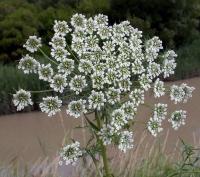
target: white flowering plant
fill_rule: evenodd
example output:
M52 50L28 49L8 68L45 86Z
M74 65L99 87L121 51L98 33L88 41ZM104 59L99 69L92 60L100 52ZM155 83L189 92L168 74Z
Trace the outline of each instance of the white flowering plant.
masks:
M69 23L65 21L56 21L53 27L54 35L49 43L50 51L49 55L43 52L42 47L42 40L36 36L30 36L24 46L30 53L23 56L19 63L18 68L22 70L25 74L35 74L49 86L49 90L43 92L49 91L49 96L44 98L40 104L41 111L47 113L49 117L54 115L60 111L67 95L73 95L73 99L67 105L66 114L78 118L83 117L87 126L83 127L89 129L93 138L92 144L91 142L85 147L81 147L79 142L75 141L68 145L64 146L60 153L60 165L76 164L77 160L84 155L90 155L96 164L101 156L103 160L103 171L97 170L99 174L108 177L113 175L109 166L106 150L109 145L113 144L117 146L120 151L125 152L134 147L133 127L131 125L137 122L135 117L139 106L145 104L144 94L151 89L153 90L155 99L167 94L175 104L183 102L184 104L191 97L194 87L190 87L186 84L176 85L170 87L166 87L162 79L174 74L176 66L176 54L173 50L163 51L162 42L157 36L143 42L142 32L130 25L129 21L124 21L118 24L109 25L107 16L101 14L88 18L81 14L74 14ZM146 124L146 128L153 136L157 136L163 129L162 127L163 121L167 119L167 104L161 103L157 103L152 109L152 115ZM13 102L19 111L25 107L34 103L31 100L31 93L35 94L37 91L26 91L21 89L14 94ZM185 124L186 115L186 111L182 110L175 110L168 119L176 131L180 126ZM33 57L36 52L40 52L47 59L47 63L41 63ZM94 117L93 120L86 115L93 113Z

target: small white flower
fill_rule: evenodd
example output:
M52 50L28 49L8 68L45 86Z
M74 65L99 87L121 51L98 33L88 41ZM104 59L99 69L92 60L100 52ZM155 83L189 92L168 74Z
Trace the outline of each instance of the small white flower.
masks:
M154 62L150 63L149 64L149 65L147 69L148 74L147 74L150 79L154 79L155 78L161 74L160 64L158 64Z
M110 87L106 93L108 103L112 104L112 105L120 101L120 96L121 92L120 89L118 89L111 87L111 89Z
M105 63L101 63L99 62L95 64L93 68L93 70L96 75L100 75L104 76L104 72L106 68L106 67Z
M27 54L27 55L24 56L20 61L18 67L18 69L22 69L25 74L33 73L37 73L38 68L40 64L38 61L37 61L32 57Z
M124 131L120 133L120 136L118 148L123 152L125 153L126 151L133 148L133 144L134 140L133 137L133 133L129 131Z
M102 14L99 14L94 17L95 24L96 22L96 27L97 29L103 27L103 26L107 26L108 24L108 17L107 16Z
M176 65L175 61L171 60L164 60L163 64L163 68L164 78L166 78L175 73L174 72L174 71L176 67Z
M168 121L172 123L172 127L176 130L182 125L185 125L186 113L186 111L182 110L178 110L174 112L173 112L170 119Z
M13 94L13 104L17 107L17 111L21 111L25 107L29 105L33 105L33 103L31 99L31 95L30 92L26 91L22 89L20 89L20 90L15 93L17 94Z
M123 36L124 38L124 33L122 32L123 33L118 34L120 33L114 33L111 37L111 38L114 44L115 43L117 45L122 45L124 43L124 39Z
M107 26L100 26L102 27L98 28L97 34L101 37L100 38L104 40L105 39L109 39L110 36L111 38L111 28Z
M147 41L146 40L145 48L146 56L146 60L150 63L154 61L157 58L158 54L158 53L162 48L163 50L162 41L156 36L151 39Z
M27 50L32 53L36 52L38 49L39 48L42 46L41 42L41 38L39 38L36 36L29 36L28 40L26 42L23 46Z
M95 109L99 110L103 107L105 102L106 102L106 100L102 91L97 92L93 90L92 91L92 92L88 99L89 105L89 109Z
M78 94L83 91L83 90L87 85L86 81L85 76L77 75L75 75L71 80L69 84L71 90L75 91L76 93L77 94Z
M133 31L131 30L135 29L131 26L129 21L127 20L125 21L123 21L120 23L124 31L124 32L127 36L131 35L131 31L133 35Z
M73 31L73 33L71 34L72 38L72 43L75 42L82 42L83 46L84 45L85 33L85 31L81 30L77 30Z
M80 14L77 14L77 13L73 15L71 19L71 24L75 29L76 30L83 30L87 27L86 26L87 21L84 15Z
M125 35L123 27L121 23L119 24L114 24L112 30L115 37L119 36L117 37L120 37L117 39L121 39L119 38L122 37L122 40ZM120 40L115 41L118 42L120 43Z
M107 84L111 84L116 85L117 78L116 73L117 75L117 72L112 70L108 70L105 74L105 81Z
M52 41L48 43L54 48L61 47L61 48L65 48L66 46L66 41L64 37L62 36L57 35L59 34L54 34L54 35L51 40Z
M157 119L161 121L165 119L167 114L167 109L168 105L167 104L163 104L160 103L156 104L155 103L154 110L154 119Z
M104 124L98 133L99 137L103 142L104 145L108 145L112 143L112 142L115 137L115 136L119 135L118 131L117 133L114 127L108 124L106 125Z
M110 125L114 127L115 127L116 130L120 130L122 127L128 123L127 119L126 119L124 111L121 109L117 109L113 111L111 117L111 121Z
M52 78L51 82L50 87L54 89L54 91L62 93L66 86L67 86L66 77L65 75L57 74Z
M98 40L97 36L93 35L91 35L85 38L85 48L86 46L87 50L94 51L98 50L99 46L98 44L99 42L99 38Z
M72 50L80 56L84 54L86 51L85 43L82 41L77 40L73 40L71 46L71 50Z
M71 31L71 30L68 25L66 21L59 21L55 20L55 23L53 28L55 33L57 33L59 35L64 36Z
M154 96L155 98L160 97L164 95L165 95L165 90L164 83L162 80L161 82L159 78L157 78L154 84L154 89L153 87L154 92Z
M68 115L69 114L70 116L74 116L76 118L80 117L82 114L87 112L85 104L86 102L87 101L81 99L79 100L70 102L68 106L68 110L66 111Z
M103 51L100 49L97 50L91 53L92 54L91 57L92 60L91 61L95 64L101 64L99 63L104 64L100 61L105 60L105 55L104 51Z
M142 65L140 64L144 65L140 68L143 68L144 72L145 71L144 67L147 67L143 64L147 61L145 61L145 57L143 52L142 47L141 45L137 46L133 46L132 49L132 53L130 54L131 58L129 59L131 59L131 63L135 63L137 65ZM139 73L139 69L135 69L138 70Z
M114 51L116 46L112 41L105 41L104 43L103 41L103 45L102 48L107 52L105 53L110 53ZM111 58L111 60L112 60L112 59Z
M94 34L92 33L96 31L96 24L94 20L92 20L94 19L90 17L87 21L86 26L86 31L90 34Z
M141 60L136 59L132 64L132 73L135 74L140 74L144 72L145 70L143 64Z
M158 134L159 133L164 129L161 127L161 121L156 118L151 117L147 124L147 127L149 131L152 135L156 137Z
M64 58L58 66L58 70L59 72L64 74L67 75L71 74L74 69L75 65L74 67L74 60L65 58L65 60Z
M114 71L119 67L119 63L121 62L116 62L117 58L113 56L110 57L112 58L108 57L110 58L106 58L106 67L108 71Z
M170 50L166 52L163 56L164 59L163 64L163 68L164 78L166 78L173 74L174 74L174 70L175 70L177 63L176 65L175 59L177 56L177 54L172 50Z
M64 146L60 152L60 157L59 164L61 165L63 164L68 165L70 164L75 165L79 158L83 155L83 151L80 148L80 143L76 141L76 142L73 143L68 145Z
M86 75L91 73L93 69L93 65L91 61L86 61L88 60L81 59L79 65L78 70L83 73L86 74Z
M183 101L185 104L188 100L188 99L192 97L192 92L196 89L193 87L189 87L187 84L183 83L179 86L182 87L183 90L185 94L184 95Z
M175 104L176 104L183 101L185 94L184 89L183 91L183 87L180 87L176 85L172 85L170 91L170 96L171 100L175 102Z
M174 60L177 56L177 54L172 50L168 50L163 56L164 58L170 60Z
M124 43L119 44L119 48L118 49L120 53L118 56L118 57L120 60L120 61L124 62L130 59L131 58L129 58L132 52L133 52L130 47L128 43L126 42L122 42Z
M69 53L68 53L67 49L66 51L63 47L57 46L59 47L52 48L51 51L51 56L57 60L55 61L63 61Z
M130 91L130 88L132 84L130 80L131 79L125 79L121 80L117 83L119 83L119 87L121 91L125 92Z
M50 96L49 97L43 98L43 102L39 104L40 107L42 112L44 112L48 114L48 116L52 116L56 114L56 113L60 111L60 108L62 104L62 101L57 97L59 96L54 97Z
M128 62L124 62L119 64L119 68L117 69L118 75L117 73L119 80L126 79L130 78L131 74L130 69L130 63Z
M132 91L131 92L129 95L129 97L133 103L137 106L139 106L139 105L144 103L144 91L140 89L135 89Z
M43 64L39 66L38 75L39 73L39 79L46 81L50 81L52 79L53 73L53 69L51 68L51 64L48 64L46 65Z
M125 116L127 119L128 120L132 120L136 114L137 109L135 104L132 102L129 101L124 103L123 104L121 107L121 108L124 112Z
M95 73L91 75L92 83L92 87L95 89L103 89L104 88L104 84L105 80L104 77L104 73L100 72L99 73Z
M139 76L139 81L141 88L145 90L146 91L152 86L150 85L152 81L149 77L148 75L142 74L143 75Z

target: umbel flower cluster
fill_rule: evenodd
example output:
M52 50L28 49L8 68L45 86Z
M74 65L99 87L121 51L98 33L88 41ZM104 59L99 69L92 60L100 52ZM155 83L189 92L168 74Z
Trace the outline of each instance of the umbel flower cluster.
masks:
M50 49L50 55L45 54L42 49L42 41L39 37L33 36L29 37L24 46L30 53L23 56L19 63L18 68L22 70L25 74L35 74L48 85L51 91L49 96L44 98L40 105L41 111L46 113L50 116L54 115L59 112L66 95L73 95L73 99L67 106L66 113L75 118L82 116L87 117L87 113L95 112L95 120L90 120L86 119L97 139L103 146L112 144L116 144L121 151L125 152L129 149L133 148L133 134L130 127L130 123L135 121L135 117L139 106L144 104L144 94L151 89L153 90L155 99L167 94L175 104L180 103L186 103L191 96L194 89L186 84L168 86L167 88L162 80L173 74L176 67L176 54L173 50L163 51L162 42L157 36L143 42L142 32L131 26L129 21L124 21L118 24L109 25L107 16L101 14L88 18L81 14L72 15L71 22L61 21L56 21L53 27L54 35L49 43ZM182 110L175 110L171 115L167 115L167 104L162 103L158 103L154 105L151 105L153 110L152 115L146 125L147 130L154 136L163 130L162 125L163 121L167 119L175 130L185 123L186 115L186 111ZM83 153L83 149L77 141L69 145L65 146L61 152L61 157L60 164L74 164ZM14 96L13 101L18 110L22 109L26 106L33 104L31 100L31 91L25 91L21 89ZM41 64L35 57L35 52L40 52L48 61Z

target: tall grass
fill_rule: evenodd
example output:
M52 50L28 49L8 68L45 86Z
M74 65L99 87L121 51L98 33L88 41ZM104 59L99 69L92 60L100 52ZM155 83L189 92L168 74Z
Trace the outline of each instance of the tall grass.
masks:
M167 141L167 136L163 144L158 143L158 141L152 142L150 144L146 144L144 149L143 143L147 140L147 137L142 135L143 136L134 151L130 151L125 154L120 154L119 152L115 151L112 155L113 158L110 159L113 171L114 171L115 177L200 177L200 162L199 149L187 144L181 140L181 145L175 149L173 153L166 155L165 145ZM43 160L39 160L31 165L22 165L15 158L6 165L0 165L0 177L99 177L96 173L95 168L91 160L86 157L85 160L79 162L76 167L70 166L69 165L66 169L64 165L63 168L58 167L58 158L51 160L47 158ZM110 152L114 152L111 147ZM99 167L101 171L101 161Z

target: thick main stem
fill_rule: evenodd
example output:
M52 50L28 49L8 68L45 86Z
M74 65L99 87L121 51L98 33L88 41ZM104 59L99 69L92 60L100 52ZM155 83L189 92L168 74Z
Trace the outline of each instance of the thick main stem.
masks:
M105 177L110 177L111 175L109 167L108 159L107 156L106 147L103 143L103 141L98 138L97 139L97 140L100 144L101 150L101 154L103 161L103 166L105 173ZM101 121L99 116L97 112L95 112L95 116L97 121L97 124L98 128L101 128Z
M101 152L102 150L101 154L103 159L104 168L106 177L110 177L110 171L108 163L107 153L106 152L106 148L103 144L101 140Z

